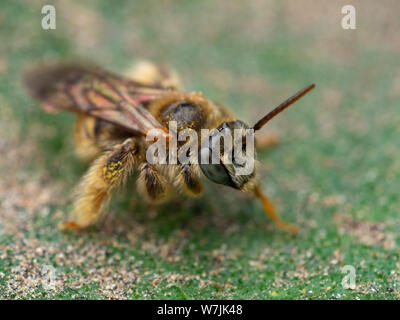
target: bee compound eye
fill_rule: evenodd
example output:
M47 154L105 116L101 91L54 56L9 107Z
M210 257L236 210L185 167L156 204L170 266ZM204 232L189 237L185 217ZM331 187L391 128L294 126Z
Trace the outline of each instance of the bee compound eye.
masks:
M212 150L208 148L201 148L199 154L200 167L205 176L212 181L216 183L225 185L232 186L232 182L228 172L224 165L221 163L212 163L211 154L212 156Z

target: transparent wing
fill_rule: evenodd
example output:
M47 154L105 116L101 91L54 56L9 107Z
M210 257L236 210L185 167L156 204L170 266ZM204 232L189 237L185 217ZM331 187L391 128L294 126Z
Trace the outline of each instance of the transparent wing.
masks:
M99 68L90 68L74 64L55 64L36 67L27 72L24 79L27 88L31 95L38 99L42 107L47 111L64 110L77 113L83 113L109 122L136 135L145 135L150 129L155 128L166 130L159 122L143 105L167 93L168 89L146 86L140 84L105 71Z

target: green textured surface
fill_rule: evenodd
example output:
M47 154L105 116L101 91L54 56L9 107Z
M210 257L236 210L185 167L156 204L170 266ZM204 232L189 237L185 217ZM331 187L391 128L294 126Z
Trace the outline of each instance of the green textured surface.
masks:
M399 33L398 11L400 6L395 0L383 7L372 1L354 1L357 11L357 30L345 31L340 26L342 2L321 1L312 5L307 1L254 1L250 7L241 1L121 1L116 7L112 1L55 1L57 12L57 30L43 31L40 24L42 1L2 1L0 5L0 104L1 111L0 212L0 298L45 298L218 299L398 299L400 290L399 235L400 137L400 67L398 61L400 49L393 36ZM185 199L154 209L141 202L135 193L133 180L111 203L107 220L101 225L81 234L63 233L56 228L70 208L71 191L87 167L74 156L71 132L74 116L65 114L47 115L24 93L20 79L23 68L39 60L70 60L75 58L90 60L121 73L141 58L167 63L180 73L186 89L199 91L232 107L243 120L253 123L268 110L311 82L318 84L314 91L271 123L270 129L282 135L281 145L259 153L263 186L285 219L298 225L301 231L295 238L274 227L264 215L258 203L240 195L235 191L206 183L207 190L201 199ZM57 290L44 290L40 275L44 264L56 267ZM343 290L341 268L346 265L355 266L356 290Z

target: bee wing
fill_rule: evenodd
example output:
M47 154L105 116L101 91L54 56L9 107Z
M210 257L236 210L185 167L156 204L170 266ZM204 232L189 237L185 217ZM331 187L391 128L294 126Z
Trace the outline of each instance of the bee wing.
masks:
M123 78L98 68L90 68L78 65L64 64L56 64L37 67L28 71L24 78L29 93L40 101L42 107L48 112L62 110L78 113L84 113L91 116L102 119L136 135L145 135L149 130L155 128L167 131L143 105L157 98L166 93L166 89L141 85L136 82Z

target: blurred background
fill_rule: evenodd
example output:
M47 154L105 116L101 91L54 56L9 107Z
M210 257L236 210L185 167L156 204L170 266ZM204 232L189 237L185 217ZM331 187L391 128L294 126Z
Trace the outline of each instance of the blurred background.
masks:
M398 257L400 164L399 136L400 130L400 37L400 3L394 0L374 1L285 0L225 1L88 1L19 1L0 2L0 294L2 298L65 298L286 299L299 298L310 299L399 298L400 261ZM93 61L112 71L124 73L137 61L144 59L168 65L180 73L185 90L202 91L207 97L230 106L241 119L251 124L273 107L309 83L316 83L318 88L264 128L281 134L281 145L259 153L263 186L285 219L300 226L300 234L294 238L274 227L256 202L221 186L206 184L207 190L201 200L185 199L156 209L141 202L135 193L134 181L109 205L107 218L99 227L80 234L63 233L55 228L68 212L73 188L88 165L75 158L72 137L74 114L46 115L26 93L21 82L22 70L39 61L74 60ZM43 30L41 9L47 3L56 7L56 30ZM341 25L343 5L352 4L356 10L356 30L344 30ZM48 291L42 285L42 269L46 264L56 267L56 289ZM354 266L356 273L356 290L345 290L341 284L344 265Z

